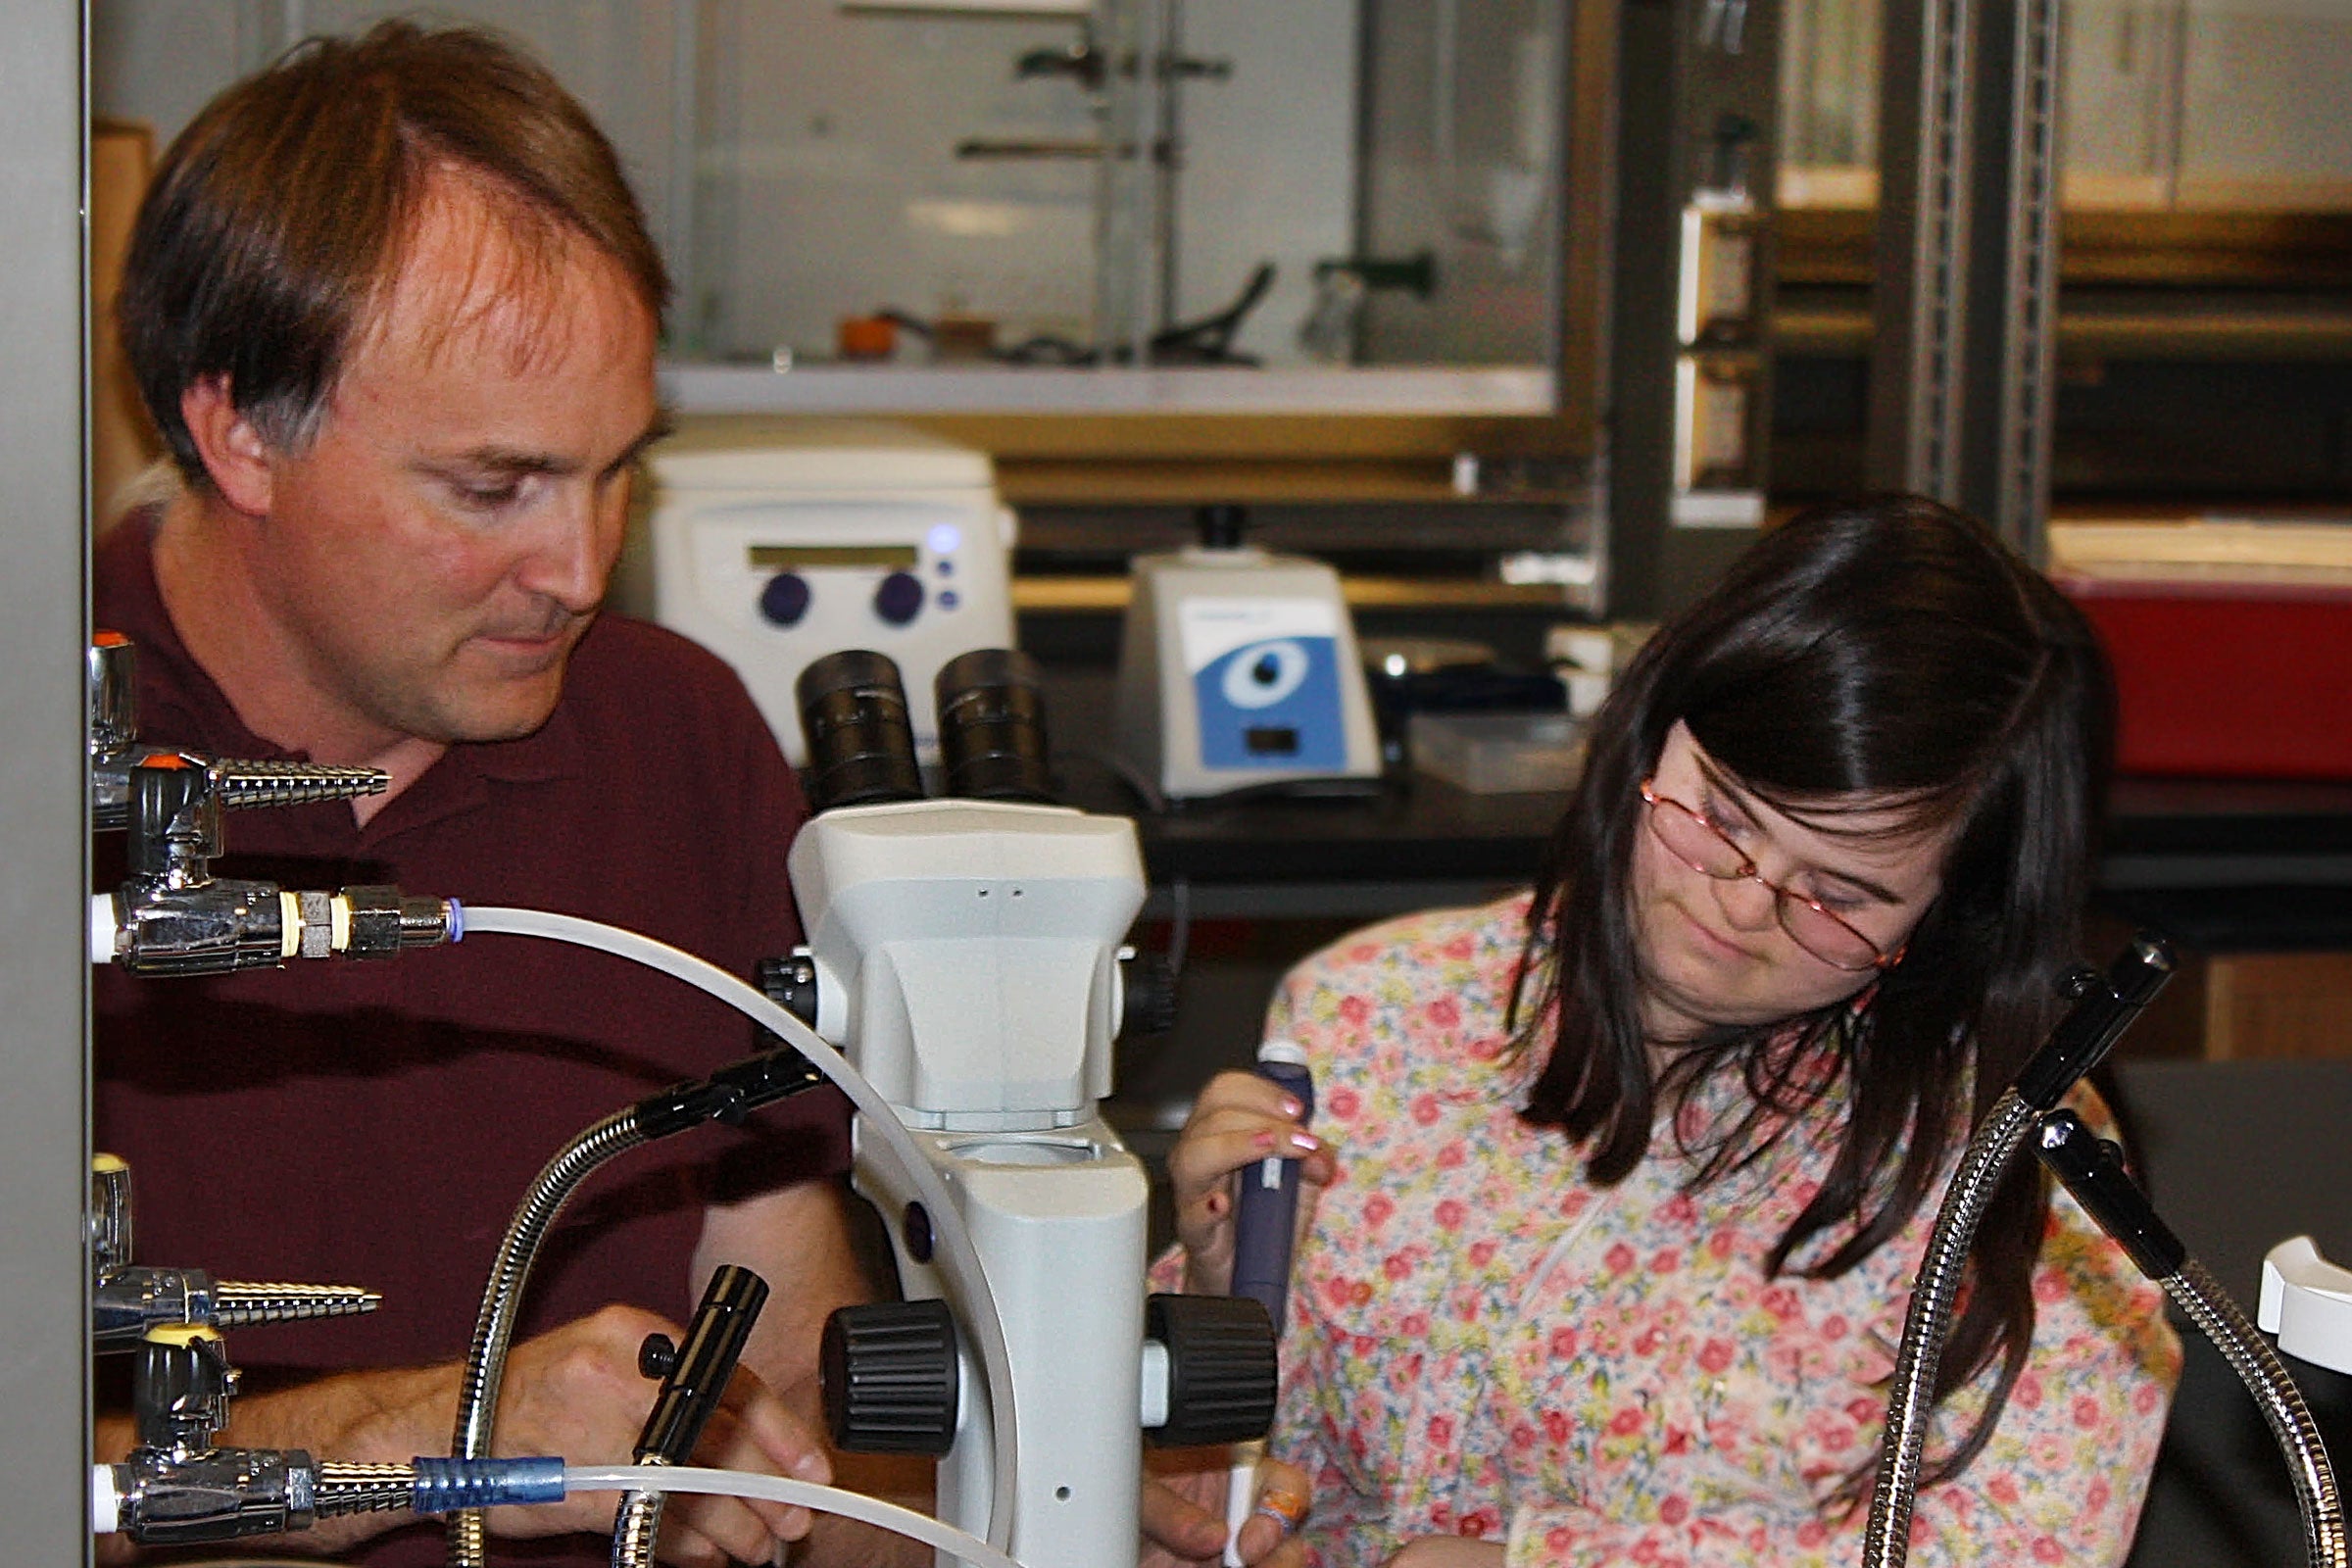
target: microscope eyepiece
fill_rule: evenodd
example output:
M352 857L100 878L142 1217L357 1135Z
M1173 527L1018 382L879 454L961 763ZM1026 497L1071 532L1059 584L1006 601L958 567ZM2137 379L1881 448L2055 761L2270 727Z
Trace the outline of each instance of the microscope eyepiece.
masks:
M948 797L1053 804L1041 677L1033 660L1014 649L975 649L958 656L940 668L933 684Z
M796 680L796 695L809 759L803 779L812 812L856 805L922 799L923 791L904 689L896 663L883 654L866 650L842 650L810 662Z

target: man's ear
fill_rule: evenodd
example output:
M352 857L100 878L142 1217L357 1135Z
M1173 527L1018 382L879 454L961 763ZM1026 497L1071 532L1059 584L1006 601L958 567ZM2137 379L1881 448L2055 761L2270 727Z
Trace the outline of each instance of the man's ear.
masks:
M191 384L180 396L181 416L215 489L233 510L262 516L270 511L273 470L271 448L248 416L235 407L227 377L216 375Z

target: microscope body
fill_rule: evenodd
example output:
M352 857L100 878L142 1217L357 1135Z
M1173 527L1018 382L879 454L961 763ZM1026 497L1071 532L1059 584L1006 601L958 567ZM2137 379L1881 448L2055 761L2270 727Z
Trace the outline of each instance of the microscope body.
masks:
M834 1041L897 1110L951 1193L979 1253L1008 1345L1019 1470L1009 1549L1028 1568L1116 1568L1137 1556L1148 1176L1096 1110L1109 1091L1111 1049L1121 1013L1120 945L1145 897L1144 867L1131 822L1054 807L942 799L846 808L815 816L796 839L790 862L817 978L817 1032ZM985 1535L997 1446L976 1358L962 1355L958 1428L938 1477L940 1517ZM909 1186L860 1147L856 1183L888 1218L907 1297L951 1298Z

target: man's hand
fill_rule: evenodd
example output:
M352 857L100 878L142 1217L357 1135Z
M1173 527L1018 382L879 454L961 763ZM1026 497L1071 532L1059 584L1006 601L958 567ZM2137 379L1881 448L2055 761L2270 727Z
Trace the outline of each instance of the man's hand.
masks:
M560 1454L570 1464L628 1463L657 1388L637 1370L638 1349L648 1333L681 1334L656 1314L625 1306L612 1306L517 1346L510 1355L492 1446L503 1454ZM696 1465L781 1475L817 1483L830 1482L832 1472L822 1444L754 1372L739 1366L721 1408L712 1417L693 1457ZM769 1502L679 1494L667 1500L658 1554L678 1568L721 1568L729 1560L766 1562L779 1544L806 1537L812 1521L808 1510ZM497 1534L520 1537L578 1531L609 1533L620 1498L616 1493L576 1494L559 1505L492 1509L488 1526Z
M1179 1450L1147 1450L1141 1517L1145 1544L1140 1568L1176 1568L1183 1563L1219 1563L1226 1542L1225 1516L1229 1473L1229 1449L1216 1447ZM1239 1537L1240 1555L1250 1568L1302 1568L1305 1558L1302 1544L1269 1513L1258 1512L1244 1523ZM1280 1460L1261 1459L1256 1476L1259 1494L1277 1487L1303 1497L1311 1494L1305 1473Z

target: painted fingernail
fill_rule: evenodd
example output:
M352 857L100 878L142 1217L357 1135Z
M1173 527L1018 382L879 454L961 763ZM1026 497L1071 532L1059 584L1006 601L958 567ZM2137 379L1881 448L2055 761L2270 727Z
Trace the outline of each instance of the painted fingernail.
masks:
M1291 1147L1303 1152L1312 1152L1322 1147L1321 1141L1311 1134L1301 1130L1291 1135L1290 1140Z
M1301 1114L1304 1108L1302 1102L1293 1097L1286 1095L1281 1099L1281 1108L1285 1115L1295 1118Z
M1276 1145L1276 1134L1271 1131L1260 1131L1252 1135L1252 1143L1254 1147L1262 1151L1271 1151Z

